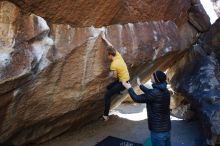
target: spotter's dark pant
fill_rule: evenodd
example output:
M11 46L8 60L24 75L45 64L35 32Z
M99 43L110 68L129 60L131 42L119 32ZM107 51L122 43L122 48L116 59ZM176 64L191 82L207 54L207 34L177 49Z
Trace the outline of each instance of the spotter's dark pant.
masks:
M110 105L111 107L111 98L113 95L120 94L121 91L125 90L125 88L121 82L117 81L116 81L112 83L107 86L107 91L104 97L105 107L104 111L104 115L107 116L109 115Z
M152 132L151 130L151 136L152 146L171 146L170 138L171 136L169 135L171 135L170 131L166 132Z

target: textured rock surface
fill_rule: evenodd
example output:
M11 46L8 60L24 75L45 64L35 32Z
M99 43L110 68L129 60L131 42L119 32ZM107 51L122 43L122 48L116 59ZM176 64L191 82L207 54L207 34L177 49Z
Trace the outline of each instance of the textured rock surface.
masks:
M171 82L173 87L176 91L180 93L188 99L192 104L197 113L198 118L199 117L204 128L204 133L205 133L209 143L214 142L216 137L220 135L220 90L220 76L219 72L220 64L219 53L220 47L219 49L220 43L220 20L219 18L208 33L202 34L198 42L175 66L171 68L170 73Z
M190 48L191 46L191 44L195 43L198 38L196 37L198 37L197 33L198 35L198 31L188 22L184 24L179 28L180 30L180 37L182 38L181 41L181 48Z
M11 0L17 5L4 1L0 1L0 97L1 101L0 106L0 143L19 145L27 143L39 143L52 138L62 133L72 127L74 130L91 121L98 118L102 114L103 106L103 95L106 85L111 81L106 78L108 73L109 63L106 58L105 45L100 37L100 32L104 31L107 38L123 56L129 68L132 78L139 72L144 72L144 78L157 68L165 69L178 59L182 55L182 51L195 41L197 32L195 25L188 22L187 12L191 6L191 1L187 0L171 0L162 2L158 0L128 1L86 1L56 0L52 3L44 0L23 0L19 1ZM49 26L43 18L36 16L40 15L50 22ZM99 29L89 25L102 26ZM30 14L30 11L36 13L37 15ZM136 23L126 23L128 22L138 22ZM105 27L101 25L110 25ZM199 23L204 21L198 20Z
M42 18L32 14L30 15L24 14L13 4L6 2L1 2L0 21L2 35L0 37L1 43L1 60L0 68L1 70L0 83L1 88L0 93L1 97L0 112L1 119L0 126L0 143L20 145L25 143L42 142L60 134L71 127L76 129L92 120L97 118L102 114L103 106L103 102L102 98L105 87L110 81L106 79L109 63L106 58L105 45L99 35L101 31L104 31L107 38L120 52L124 57L128 65L131 74L135 72L139 66L158 59L167 54L184 49L180 47L181 38L176 24L170 21L147 22L121 25L112 25L107 27L97 28L92 27L76 28L63 24L51 24L50 28ZM156 64L157 67L162 64ZM166 60L161 61L166 62Z
M191 0L168 0L161 2L161 0L143 0L139 1L133 0L95 0L91 1L85 0L74 0L76 1L68 0L55 0L51 3L50 1L40 0L9 0L21 7L24 12L31 12L43 17L53 22L57 23L61 23L70 24L73 26L92 26L90 25L100 26L112 24L133 22L144 21L172 20L179 24L183 24L188 20L188 16L187 11L191 6Z

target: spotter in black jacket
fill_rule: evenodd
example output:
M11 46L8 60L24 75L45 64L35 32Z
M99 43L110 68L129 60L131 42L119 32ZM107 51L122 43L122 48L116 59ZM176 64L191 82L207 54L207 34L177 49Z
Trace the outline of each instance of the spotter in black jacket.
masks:
M140 85L140 88L144 93L145 94L137 95L132 88L128 89L128 91L131 97L134 101L134 102L141 103L145 103L147 104L148 122L149 129L154 132L165 132L170 131L171 127L170 114L170 94L167 88L167 83L156 83L152 84L153 89L149 89L144 86L145 85Z

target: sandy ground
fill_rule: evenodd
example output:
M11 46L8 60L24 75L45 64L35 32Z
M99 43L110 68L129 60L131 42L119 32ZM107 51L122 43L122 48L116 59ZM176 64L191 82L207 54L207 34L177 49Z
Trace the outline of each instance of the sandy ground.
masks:
M86 126L78 131L69 131L62 135L48 142L38 145L34 146L93 146L108 136L112 136L143 144L147 137L149 137L150 132L149 132L148 128L145 104L123 104L111 111L110 121L106 122L100 120L90 124ZM171 116L172 122L172 142L183 144L194 144L195 140L198 140L200 136L199 127L197 121L192 121L188 122L172 117Z

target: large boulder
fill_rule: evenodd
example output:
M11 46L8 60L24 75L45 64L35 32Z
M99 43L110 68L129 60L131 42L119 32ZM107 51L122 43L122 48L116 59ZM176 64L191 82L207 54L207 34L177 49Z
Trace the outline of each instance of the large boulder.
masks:
M103 95L107 84L111 82L107 77L110 62L106 58L105 44L101 38L99 33L103 32L106 37L123 56L128 66L132 79L139 73L145 78L153 71L158 68L165 69L171 65L182 56L184 50L196 41L198 31L193 25L188 22L188 17L187 12L191 6L191 1L187 0L170 0L165 2L148 0L138 1L86 1L56 0L52 3L44 0L38 0L34 1L28 0L9 0L12 2L0 1L0 97L1 101L0 106L0 142L4 145L21 145L31 143L40 143L52 138L64 132L70 128L77 129L102 115L103 107ZM121 100L116 98L116 104ZM90 25L101 26L97 28ZM36 15L44 16L44 19ZM45 22L46 18L50 23Z
M202 34L197 43L186 53L182 59L178 62L170 69L169 74L171 79L171 83L174 90L183 96L189 101L196 112L200 120L203 127L204 133L207 139L207 143L211 145L212 144L217 143L217 139L220 135L220 74L219 70L220 66L220 31L220 19L218 19L211 29L206 33Z
M177 52L182 50L180 43L181 39L178 28L174 22L170 21L162 21L131 23L121 25L117 24L99 28L91 27L74 28L66 24L51 24L48 26L47 22L42 18L33 14L24 14L18 7L11 3L5 1L1 2L0 21L1 28L0 38L1 42L0 85L0 99L1 97L0 112L1 119L0 126L0 143L6 144L20 145L28 143L39 143L52 138L60 134L70 128L76 129L85 124L101 116L103 109L103 95L106 85L111 81L106 78L109 66L109 63L106 57L105 44L99 35L103 31L108 39L123 56L129 68L132 78L141 64L146 66L149 62L158 61L165 63L163 66L168 66L173 59L171 59ZM155 66L161 66L158 62Z

